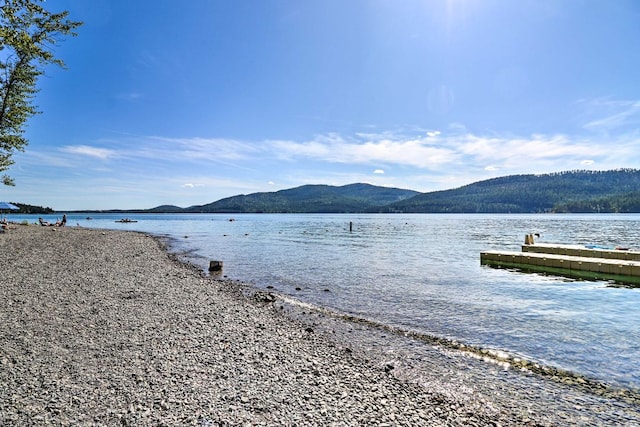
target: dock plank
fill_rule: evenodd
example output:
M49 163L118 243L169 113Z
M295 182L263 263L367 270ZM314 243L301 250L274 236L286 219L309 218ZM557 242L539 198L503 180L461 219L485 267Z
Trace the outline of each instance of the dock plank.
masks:
M546 245L547 252L525 251L521 252L501 251L485 251L480 253L481 265L521 269L573 277L607 280L612 280L626 284L640 286L640 260L633 260L590 256L598 251L588 252L578 252L589 256L582 256L551 253L555 248L559 248L558 253L566 249L558 246ZM530 248L539 244L526 246Z
M632 261L640 261L640 252L631 250L610 249L595 247L592 248L580 245L547 244L543 243L536 243L522 246L522 251L530 253L545 253L558 255L577 256L593 258L610 259L618 259Z

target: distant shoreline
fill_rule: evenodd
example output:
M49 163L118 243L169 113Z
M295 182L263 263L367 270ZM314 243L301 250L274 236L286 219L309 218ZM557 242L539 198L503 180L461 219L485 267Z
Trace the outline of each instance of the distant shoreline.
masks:
M494 178L476 182L453 189L425 192L360 183L338 186L319 184L311 184L277 191L235 195L202 205L193 205L183 208L179 206L166 204L147 209L74 210L73 212L136 213L216 213L229 214L252 213L301 213L332 214L346 213L481 213L485 214L532 213L640 213L640 169L617 169L605 171L577 170L536 175L513 175Z

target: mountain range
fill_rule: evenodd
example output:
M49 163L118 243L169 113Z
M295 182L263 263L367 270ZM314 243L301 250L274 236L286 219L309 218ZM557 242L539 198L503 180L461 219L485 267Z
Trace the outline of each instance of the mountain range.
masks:
M392 204L412 197L422 193L416 191L375 186L368 184L358 183L342 186L316 185L307 185L275 192L264 192L245 195L238 195L222 199L208 204L193 206L184 209L174 206L160 206L150 211L157 212L222 213L334 213L365 212L378 207Z
M229 197L211 203L183 208L167 205L136 212L201 213L349 213L358 212L381 213L395 212L416 213L510 213L614 212L619 213L640 212L640 169L618 169L607 171L572 171L535 175L514 175L481 181L450 190L423 193L405 189L383 187L360 183L342 186L308 185L275 192L265 192Z

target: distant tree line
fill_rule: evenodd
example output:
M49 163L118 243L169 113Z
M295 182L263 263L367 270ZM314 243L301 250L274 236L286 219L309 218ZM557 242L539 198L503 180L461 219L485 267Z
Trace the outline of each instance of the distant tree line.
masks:
M52 208L48 207L36 206L27 204L19 203L11 203L19 207L19 211L14 211L15 213L26 214L51 214L55 212Z
M266 192L228 197L208 204L182 208L166 204L149 210L133 210L127 212L254 213L354 213L358 212L387 213L596 213L640 213L640 169L618 169L609 171L571 171L537 175L514 175L481 181L454 189L420 194L416 191L374 186L367 184L352 184L339 187L323 185L308 185L275 192ZM29 213L50 213L50 208L34 207Z

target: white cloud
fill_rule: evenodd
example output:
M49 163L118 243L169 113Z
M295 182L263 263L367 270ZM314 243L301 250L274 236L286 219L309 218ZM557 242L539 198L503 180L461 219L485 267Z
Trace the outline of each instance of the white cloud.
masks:
M436 137L442 133L439 131L430 131L426 133L428 137L432 137L430 138Z
M86 145L78 145L76 146L65 146L60 149L61 151L72 154L76 154L103 159L108 159L108 158L117 156L117 152L113 150L102 148L93 147Z
M335 163L348 163L363 164L374 163L399 164L423 168L436 167L441 164L449 163L456 159L457 153L444 145L439 146L435 145L427 138L420 138L388 137L384 139L370 138L363 141L358 139L348 140L336 135L318 136L315 140L306 142L284 141L271 141L272 150L281 159L292 159L304 158Z
M286 141L269 141L263 154L281 160L309 161L342 164L378 164L395 165L433 172L448 173L453 170L483 170L487 172L503 171L507 173L539 173L578 168L586 157L605 165L602 160L615 155L623 159L623 152L634 158L640 142L633 139L619 140L614 151L605 143L561 134L551 135L536 134L527 137L493 134L488 136L469 133L453 133L435 138L386 133L380 134L359 134L351 138L333 134L320 136L306 142Z
M533 135L529 138L517 137L485 137L468 134L461 138L450 141L456 147L456 151L462 154L468 164L479 163L488 163L496 168L512 170L516 173L524 173L533 169L543 168L549 171L572 169L571 164L576 166L587 156L608 156L611 152L610 148L588 140L572 139L565 135Z
M141 170L150 167L188 170L205 164L216 163L227 171L231 168L259 174L270 164L284 171L289 168L280 162L314 162L317 167L327 169L320 164L370 165L381 166L390 165L414 168L433 173L449 173L463 169L490 172L500 170L507 174L567 170L594 163L607 167L635 166L640 139L629 136L603 141L572 137L563 134L551 135L536 134L528 137L496 134L488 135L450 132L445 137L437 131L438 139L416 130L415 135L387 132L376 134L359 134L344 136L334 133L319 135L308 141L278 140L267 140L259 142L212 138L173 138L151 137L127 138L120 140L100 141L102 145L109 144L110 149L88 145L66 146L61 149L62 153L92 157L104 160L115 158L124 159L134 165L139 163ZM374 168L374 174L384 174L385 167ZM71 168L74 164L69 158L67 163Z

